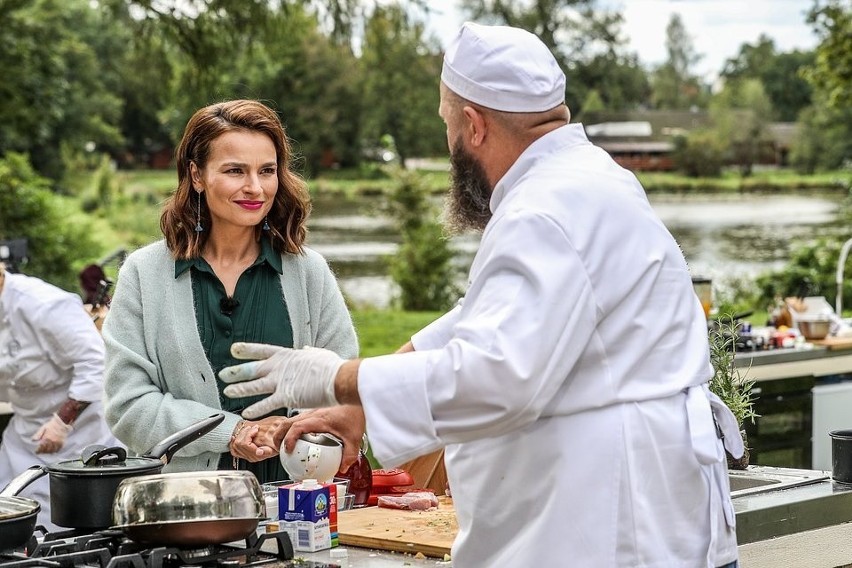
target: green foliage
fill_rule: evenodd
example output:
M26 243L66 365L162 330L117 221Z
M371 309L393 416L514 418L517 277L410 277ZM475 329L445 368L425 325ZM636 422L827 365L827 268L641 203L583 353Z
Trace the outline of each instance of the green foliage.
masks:
M727 82L724 89L712 99L710 106L710 112L713 122L713 127L719 140L727 141L727 162L738 166L743 176L751 175L753 166L771 150L767 127L773 113L772 105L764 90L760 81L755 78Z
M721 175L725 157L726 145L720 141L715 131L702 129L693 131L686 136L678 136L675 140L675 148L673 154L674 165L679 171L690 177L717 177Z
M836 273L840 250L844 239L832 238L820 238L813 242L801 243L792 250L788 263L782 270L759 275L755 281L762 298L770 301L775 298L782 298L790 296L825 296L828 302L834 306L836 298ZM852 279L847 278L843 285L843 305L852 306ZM852 274L848 269L846 274Z
M714 284L714 303L717 314L740 314L752 312L752 321L765 322L764 308L769 308L770 304L761 297L760 292L752 278L739 276L726 278L722 281ZM759 317L754 317L755 313Z
M820 170L827 170L839 168L852 158L852 107L835 108L818 100L816 104L803 110L799 118L799 127L791 151L791 163L801 172L810 174Z
M56 180L61 179L64 171L62 144L81 150L91 142L109 144L115 143L122 138L116 124L121 101L107 87L106 77L109 73L96 47L96 38L110 35L109 24L84 0L38 0L31 2L22 2L5 7L0 34L0 68L6 77L0 88L0 155L10 152L28 153L36 170Z
M382 146L382 139L389 135L393 141L401 163L405 166L407 159L416 156L428 156L446 153L445 128L438 114L439 96L439 80L442 62L440 44L425 37L425 24L412 19L401 4L382 6L377 3L366 24L360 67L363 76L364 110L364 136L372 146Z
M424 186L417 175L409 172L401 172L396 186L388 197L386 211L392 219L396 220L402 239L398 252L389 259L389 269L391 277L400 288L400 302L402 309L416 311L442 310L450 307L460 293L454 281L457 271L453 264L454 253L443 233L442 226L437 221Z
M603 100L600 94L596 89L593 89L588 92L586 97L582 104L581 108L584 113L597 112L606 110Z
M773 41L762 34L755 45L743 44L737 56L727 61L721 75L726 81L736 81L750 78L759 80L771 102L778 120L793 122L801 110L811 104L812 87L802 76L802 70L813 62L814 56L812 52L801 52L797 50L789 53L777 53Z
M709 331L710 357L714 372L709 385L710 390L718 396L728 407L734 415L741 430L746 420L754 420L758 415L754 412L752 391L753 381L748 381L734 364L736 331L737 324L732 321L732 314L727 314L723 317L714 321Z
M95 175L96 185L95 192L100 204L104 207L108 207L112 203L115 183L115 178L113 166L111 159L107 155L103 155L101 162Z
M696 52L681 18L677 13L673 13L666 29L666 39L667 61L653 73L653 102L656 108L671 109L688 109L694 106L702 106L702 90L698 79L691 70L701 57Z
M103 249L91 238L92 227L70 200L52 194L50 182L36 173L24 155L9 152L0 162L0 239L26 238L28 242L28 262L20 270L70 291L78 291L77 271L100 255Z
M812 24L821 41L817 49L816 61L813 66L805 71L805 76L817 91L823 95L823 100L833 109L849 109L852 105L852 30L852 11L847 0L815 0L813 7L808 14L807 22Z

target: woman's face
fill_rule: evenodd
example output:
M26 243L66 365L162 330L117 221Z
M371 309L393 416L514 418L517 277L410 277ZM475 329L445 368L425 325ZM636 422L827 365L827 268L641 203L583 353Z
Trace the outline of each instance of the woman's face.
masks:
M190 165L193 187L204 191L214 230L228 226L253 227L261 223L271 208L278 189L277 156L273 141L266 134L250 131L238 130L225 133L213 141L208 162L203 170L199 170L194 162Z

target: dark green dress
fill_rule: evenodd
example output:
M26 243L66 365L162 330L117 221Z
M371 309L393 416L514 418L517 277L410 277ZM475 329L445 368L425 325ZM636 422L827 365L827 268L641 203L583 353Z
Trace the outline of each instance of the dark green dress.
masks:
M253 264L239 278L232 299L239 303L222 306L222 301L226 296L224 287L207 262L202 257L175 262L175 277L190 269L191 274L197 326L206 355L216 376L222 368L242 362L230 356L230 348L233 342L251 342L293 347L292 328L281 286L282 262L266 238L261 238L261 253ZM283 480L288 477L277 456L254 464L238 459L237 468L252 471L261 483ZM224 396L223 391L226 384L217 379L220 400L223 410L238 413L261 399L266 395L234 399ZM218 469L233 469L233 456L227 452L222 454ZM286 415L288 409L281 409L271 414Z

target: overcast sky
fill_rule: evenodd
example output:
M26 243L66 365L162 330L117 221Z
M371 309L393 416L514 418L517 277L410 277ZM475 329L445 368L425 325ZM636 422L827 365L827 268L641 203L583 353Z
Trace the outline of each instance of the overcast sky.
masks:
M693 70L709 80L718 75L726 60L737 55L743 43L755 44L762 33L773 39L777 50L784 52L795 49L808 50L817 46L817 39L811 28L805 21L805 14L812 5L812 0L598 0L598 5L620 9L624 16L623 33L629 40L630 49L636 52L644 66L657 65L665 60L665 29L673 13L679 14L697 52L704 56ZM463 18L455 7L458 0L429 0L436 13L430 21L431 28L445 45L454 35Z

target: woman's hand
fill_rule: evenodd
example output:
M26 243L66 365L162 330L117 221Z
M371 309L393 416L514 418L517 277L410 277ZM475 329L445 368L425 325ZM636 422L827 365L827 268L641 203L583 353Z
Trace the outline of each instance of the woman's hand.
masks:
M282 416L270 416L257 421L251 421L245 420L240 422L235 429L229 447L230 452L234 457L244 459L250 462L258 462L278 455L278 446L274 442L274 436L281 429L283 424L287 419Z

